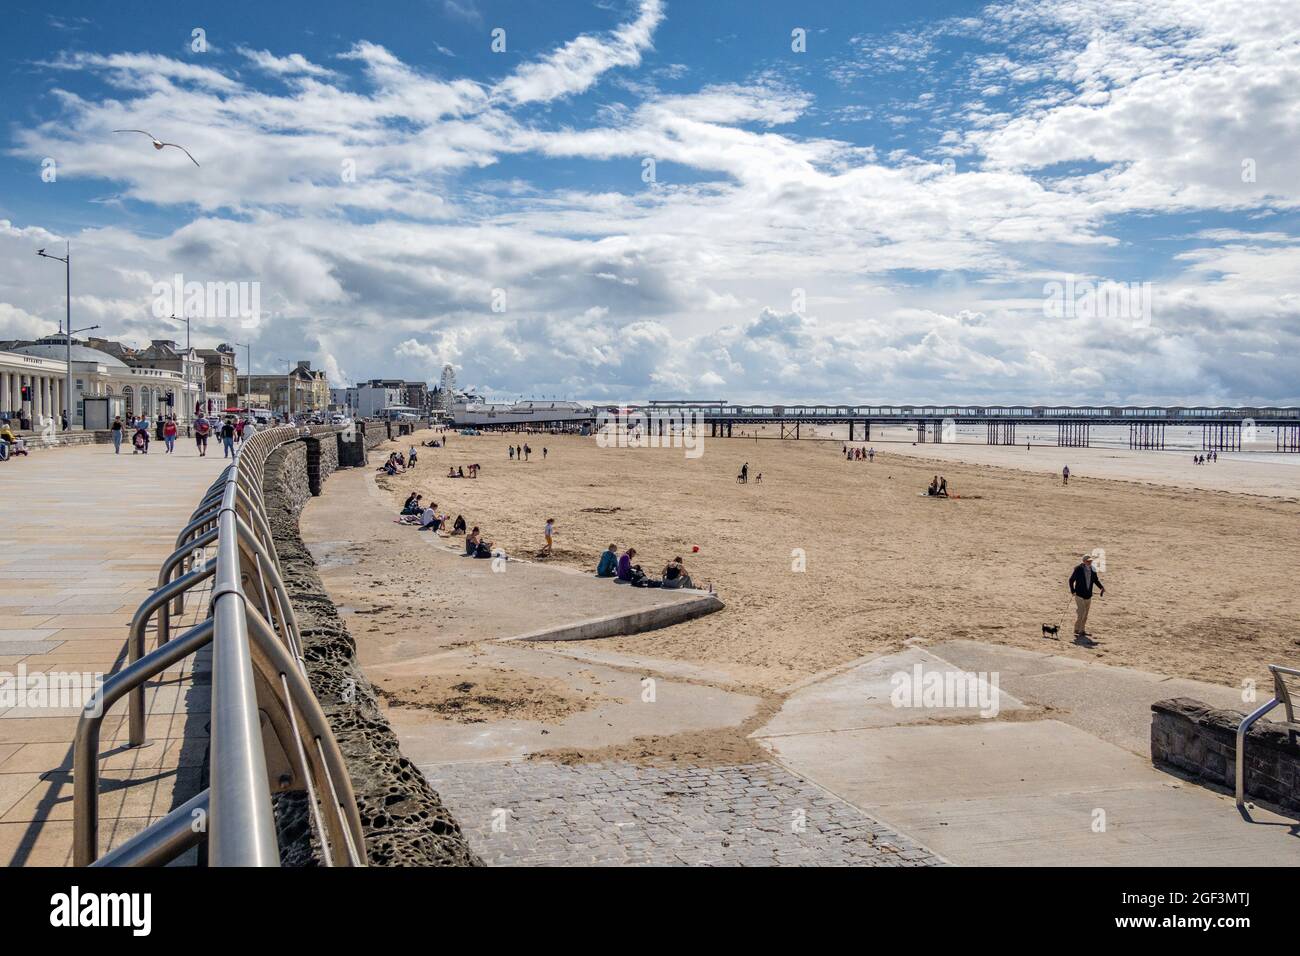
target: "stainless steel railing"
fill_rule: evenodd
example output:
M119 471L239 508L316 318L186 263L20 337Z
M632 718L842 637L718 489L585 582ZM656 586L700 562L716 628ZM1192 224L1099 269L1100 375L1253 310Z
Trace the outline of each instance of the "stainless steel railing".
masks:
M325 865L366 865L364 838L349 775L337 743L307 678L297 621L282 576L262 493L267 458L276 448L306 436L332 434L338 429L281 427L257 433L241 443L236 459L207 491L160 568L157 589L139 606L128 631L128 665L105 681L79 720L74 748L74 859L77 865L162 865L206 839L210 866L277 866L279 855L271 798L277 792L305 791L313 828ZM209 788L105 855L98 855L99 737L105 713L123 697L127 698L129 747L146 745L146 682L209 644L212 648ZM173 636L171 619L185 614L186 598L211 581L207 617ZM147 628L156 621L157 648L145 652Z
M1300 670L1274 665L1268 665L1274 680L1274 697L1241 721L1237 730L1235 760L1235 797L1238 810L1244 811L1246 802L1245 785L1245 755L1247 734L1252 725L1280 704L1284 706L1286 719L1277 726L1287 731L1290 745L1295 747L1300 724L1296 724L1290 691L1284 677L1300 678Z

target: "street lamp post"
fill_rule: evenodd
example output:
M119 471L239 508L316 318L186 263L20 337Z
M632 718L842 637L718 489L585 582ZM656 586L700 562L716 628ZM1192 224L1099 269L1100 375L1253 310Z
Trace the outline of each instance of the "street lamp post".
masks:
M292 420L292 402L293 396L292 373L292 362L288 359L280 358L276 360L286 362L286 423Z
M68 415L68 429L71 428L73 418L72 407L72 396L71 342L74 332L71 326L70 309L70 242L67 242L64 257L49 255L43 248L37 251L38 256L65 263L66 320L63 327L67 330L65 338L65 391L63 398L66 407L60 410ZM97 324L74 331L76 332L90 331L99 328Z
M169 319L174 322L184 322L187 332L185 353L182 363L183 389L188 410L186 414L188 418L192 418L195 404L191 399L191 381L190 377L191 351L190 318L186 313L181 319L172 314Z
M251 416L251 376L252 372L251 357L251 344L236 343L236 347L244 347L246 350L246 361L247 365L245 387L245 406Z

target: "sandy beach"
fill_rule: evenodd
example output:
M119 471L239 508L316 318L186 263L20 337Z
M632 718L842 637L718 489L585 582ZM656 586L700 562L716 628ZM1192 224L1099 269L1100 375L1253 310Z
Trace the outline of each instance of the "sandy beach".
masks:
M1265 681L1267 663L1295 661L1297 653L1293 589L1300 563L1293 546L1300 507L1300 468L1285 463L1229 459L1195 468L1185 455L1086 449L879 444L875 463L845 462L839 441L707 440L700 458L687 458L681 449L599 448L593 438L546 435L453 435L447 448L421 448L418 469L373 482L395 513L408 492L418 490L452 515L460 514L513 556L591 571L606 544L638 548L638 562L656 576L666 561L680 555L697 583L713 583L728 606L720 613L662 631L598 642L605 648L705 665L745 686L777 692L812 675L913 639L926 642L963 638L1059 653L1235 686L1247 679ZM1090 626L1100 645L1089 650L1071 645L1066 579L1083 552L1104 549L1106 596L1094 601ZM419 554L403 552L397 561L408 602L453 613L457 602L420 565ZM381 633L435 628L431 618L391 605L367 627ZM431 636L429 648L473 641L471 621ZM919 495L936 472L960 498L936 501ZM544 522L556 519L555 553L539 559ZM447 479L447 467L481 464L478 480ZM534 448L530 461L510 461L506 446L527 441ZM1060 642L1043 640L1041 624L1065 624ZM736 484L736 473L744 462L763 483ZM1065 460L1075 476L1064 488L1057 473ZM418 532L389 524L400 538ZM371 455L376 465L395 443ZM373 587L387 590L378 568ZM527 607L506 612L527 619Z

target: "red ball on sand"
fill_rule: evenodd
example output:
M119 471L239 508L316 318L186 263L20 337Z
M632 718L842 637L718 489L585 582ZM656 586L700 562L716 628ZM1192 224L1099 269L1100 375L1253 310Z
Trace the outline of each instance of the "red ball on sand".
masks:
M692 552L694 553L698 553L700 549L699 546L692 546Z

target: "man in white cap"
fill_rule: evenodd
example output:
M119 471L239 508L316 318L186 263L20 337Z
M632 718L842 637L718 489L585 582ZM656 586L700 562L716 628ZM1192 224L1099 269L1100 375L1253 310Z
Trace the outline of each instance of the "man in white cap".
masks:
M1069 579L1069 589L1075 599L1076 607L1076 618L1074 633L1076 643L1091 643L1090 636L1086 631L1086 626L1093 589L1097 589L1100 595L1104 595L1105 588L1092 566L1092 555L1084 554L1080 563L1073 571Z

